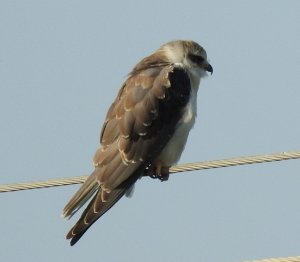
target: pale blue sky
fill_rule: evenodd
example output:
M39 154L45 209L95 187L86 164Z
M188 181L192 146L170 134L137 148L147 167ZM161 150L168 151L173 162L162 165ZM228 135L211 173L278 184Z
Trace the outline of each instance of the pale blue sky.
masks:
M215 73L202 82L198 97L198 117L180 163L295 150L300 150L299 136L300 132L300 1L152 1L67 1L1 0L0 5L0 160L0 183L43 180L88 174L92 169L92 157L98 145L100 129L108 107L114 98L126 75L137 62L167 41L175 39L192 39L204 45ZM138 181L132 199L122 199L111 211L101 218L74 247L70 247L64 236L78 216L68 222L60 217L62 208L79 186L72 186L1 194L0 243L0 261L7 261L173 261L234 262L257 258L300 255L300 159L284 162L174 174L166 184L147 178Z

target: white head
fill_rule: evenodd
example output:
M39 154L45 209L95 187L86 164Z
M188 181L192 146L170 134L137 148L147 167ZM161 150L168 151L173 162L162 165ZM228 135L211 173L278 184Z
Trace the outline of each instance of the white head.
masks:
M207 60L207 55L205 50L200 45L193 41L185 40L176 40L167 43L163 45L151 55L146 57L139 62L134 68L130 75L133 75L145 69L154 68L158 68L162 66L174 65L177 66L182 67L187 71L190 76L192 83L192 85L197 91L200 79L200 78L207 75L207 72L213 73L213 69Z
M201 76L206 75L206 72L210 72L212 75L213 71L212 65L208 64L206 51L200 45L193 41L178 40L172 41L165 44L158 49L156 53L161 53L165 56L169 63L177 64L181 65L187 69L194 71L198 71Z

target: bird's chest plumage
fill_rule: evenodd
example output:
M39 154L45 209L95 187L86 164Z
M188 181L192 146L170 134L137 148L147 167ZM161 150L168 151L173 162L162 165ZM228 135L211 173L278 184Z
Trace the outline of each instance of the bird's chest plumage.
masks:
M188 136L189 132L193 126L195 122L197 108L196 91L192 90L188 103L186 105L183 109L182 117L178 122L175 129L174 133L171 138L158 157L155 162L161 162L165 166L170 166L178 162L186 143Z

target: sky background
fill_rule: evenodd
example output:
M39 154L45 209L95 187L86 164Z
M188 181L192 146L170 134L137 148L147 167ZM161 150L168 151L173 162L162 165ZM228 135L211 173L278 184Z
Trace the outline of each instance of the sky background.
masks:
M0 0L0 183L28 182L89 174L92 170L92 157L99 144L99 133L108 108L127 74L138 61L158 48L162 44L173 39L193 39L205 47L215 73L202 81L198 96L198 118L180 162L192 162L287 151L300 150L300 30L300 0L276 1L154 1L82 1ZM94 225L73 248L64 237L80 214L68 221L61 218L61 210L77 189L78 185L0 194L0 261L158 261L179 261L232 262L271 257L300 255L300 159L282 162L173 174L165 184L147 177L138 181L132 199L124 198Z

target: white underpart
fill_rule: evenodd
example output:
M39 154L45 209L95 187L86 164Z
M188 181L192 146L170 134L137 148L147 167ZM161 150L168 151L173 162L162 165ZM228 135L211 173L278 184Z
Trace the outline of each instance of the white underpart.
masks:
M177 163L184 149L189 133L195 122L196 117L197 113L197 93L199 85L200 79L202 75L199 71L199 69L191 69L187 69L189 74L191 83L191 91L190 98L185 108L184 107L184 112L182 117L178 123L175 130L174 134L166 146L162 151L156 160L157 162L161 162L165 166L171 166Z

